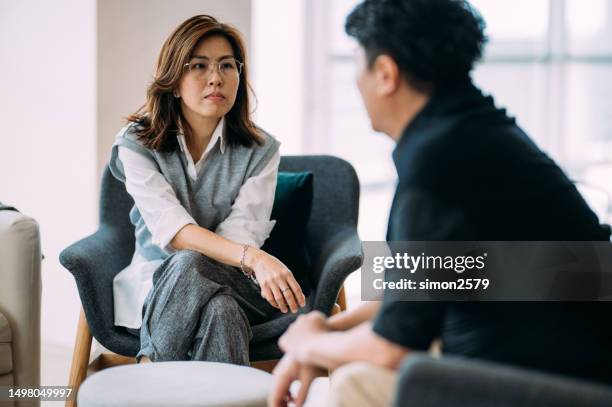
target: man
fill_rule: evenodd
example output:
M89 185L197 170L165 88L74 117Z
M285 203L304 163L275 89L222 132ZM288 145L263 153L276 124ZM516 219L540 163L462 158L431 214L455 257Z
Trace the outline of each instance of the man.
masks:
M463 0L367 0L357 6L346 20L346 31L359 42L357 84L374 129L384 133L398 143L393 154L399 180L390 215L387 241L515 240L609 240L610 230L603 228L567 177L494 102L471 83L470 72L481 55L485 40L483 19ZM325 369L336 369L332 376L330 405L391 405L397 368L412 351L428 350L433 340L441 337L444 353L483 359L587 379L612 383L612 332L607 303L526 303L396 302L386 296L380 307L375 302L328 319L317 312L299 318L278 342L285 355L275 371L275 386L268 402L275 407L292 400L301 406L313 379ZM288 390L292 380L299 380L302 386L294 398Z

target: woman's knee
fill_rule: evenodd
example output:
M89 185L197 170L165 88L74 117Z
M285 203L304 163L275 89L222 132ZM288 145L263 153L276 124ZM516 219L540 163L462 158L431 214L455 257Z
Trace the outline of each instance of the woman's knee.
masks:
M200 266L208 260L206 256L196 251L187 249L183 249L176 252L172 255L172 264L181 266L182 267L196 268Z
M211 268L212 260L206 256L196 251L184 249L186 250L181 250L173 254L170 265L174 273L184 278L195 279L199 280L205 275L207 270Z
M219 272L220 265L212 259L201 253L196 251L185 249L186 250L181 250L173 254L172 261L173 268L179 273L188 275L192 273L196 279L202 276L215 280L215 277Z
M202 270L206 268L207 258L203 255L195 251L189 250L181 250L174 253L155 273L153 277L154 288L152 291L150 300L153 301L172 293L174 298L178 292L181 296L197 297L202 297L204 293L202 290L206 287L212 289L206 281ZM206 302L206 297L201 299Z

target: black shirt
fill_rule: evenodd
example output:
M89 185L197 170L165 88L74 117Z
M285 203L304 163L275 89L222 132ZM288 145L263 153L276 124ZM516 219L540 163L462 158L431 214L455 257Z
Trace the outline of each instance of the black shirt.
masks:
M541 151L503 110L496 108L492 98L485 96L469 82L436 91L426 106L406 128L393 154L399 180L390 215L387 241L431 241L462 240L506 241L515 240L584 240L588 241L609 240L610 229L599 225L597 218L559 167ZM608 303L557 303L395 302L386 297L374 323L374 331L392 342L414 350L426 350L434 338L442 338L444 353L467 356L612 383L612 309Z

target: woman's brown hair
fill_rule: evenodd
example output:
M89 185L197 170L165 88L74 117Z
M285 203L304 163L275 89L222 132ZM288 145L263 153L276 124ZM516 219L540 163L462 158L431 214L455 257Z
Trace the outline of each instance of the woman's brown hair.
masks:
M191 130L187 121L182 118L180 99L174 97L174 93L178 86L184 72L184 65L188 63L192 53L201 40L210 36L219 35L227 39L233 50L235 58L244 63L241 74L235 102L231 109L225 116L225 136L228 144L250 146L254 144L262 145L263 140L259 131L251 120L248 93L251 89L248 80L248 70L246 62L246 51L241 33L232 26L221 23L213 17L206 15L198 15L188 19L175 29L164 43L160 52L153 82L149 85L145 104L136 112L127 117L128 122L136 122L135 130L139 139L146 147L159 151L172 151L179 147L176 137L180 123L186 135L190 134Z

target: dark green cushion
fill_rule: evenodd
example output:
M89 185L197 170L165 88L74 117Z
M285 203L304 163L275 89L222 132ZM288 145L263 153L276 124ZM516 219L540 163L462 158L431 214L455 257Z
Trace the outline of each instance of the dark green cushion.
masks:
M278 176L274 202L271 217L276 223L269 237L261 249L281 260L293 273L305 294L309 292L312 285L310 278L310 260L305 246L307 225L310 217L313 195L313 174L309 172L290 173L286 172L279 172Z

